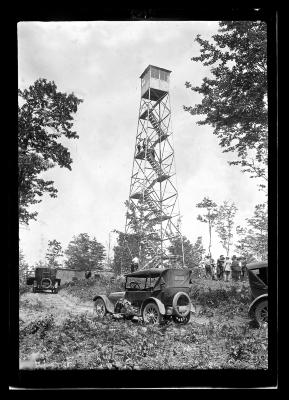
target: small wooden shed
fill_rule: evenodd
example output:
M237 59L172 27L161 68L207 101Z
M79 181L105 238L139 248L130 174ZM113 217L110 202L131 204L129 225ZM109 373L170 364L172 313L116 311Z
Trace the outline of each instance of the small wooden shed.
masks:
M58 268L57 271L56 277L61 280L61 284L62 284L73 281L74 280L78 280L85 279L85 275L86 271L82 270L70 269Z

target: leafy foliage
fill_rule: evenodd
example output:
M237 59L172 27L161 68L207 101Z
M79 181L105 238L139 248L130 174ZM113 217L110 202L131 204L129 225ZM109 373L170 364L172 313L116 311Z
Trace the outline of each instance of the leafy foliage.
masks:
M46 255L47 263L48 261L48 266L51 268L56 268L60 266L59 257L60 259L63 255L63 253L61 243L56 240L51 240L53 241L48 241L48 247Z
M22 360L30 357L32 352L38 351L35 368L42 369L112 369L116 370L133 369L151 370L170 369L220 369L224 368L245 369L268 369L268 337L266 325L252 331L245 319L249 302L248 286L221 286L220 282L200 280L195 281L190 295L194 302L202 305L201 312L197 313L192 322L184 326L170 322L161 326L155 326L124 320L116 320L110 315L101 320L92 315L83 313L77 315L67 314L60 320L43 307L43 315L37 314L34 319L27 322L20 320L20 356ZM84 285L81 299L85 299L88 281L82 281L71 287L71 293L78 296L80 285ZM26 311L31 314L28 295L21 305L22 312ZM45 301L46 296L42 296L40 301ZM32 294L30 294L31 299L35 299Z
M196 205L197 208L205 209L206 210L203 215L198 215L197 219L202 222L208 224L209 232L209 245L208 252L211 257L212 230L212 229L218 216L217 204L207 197L204 197L204 198L201 202Z
M65 254L67 258L65 262L67 268L77 269L89 271L95 269L102 269L102 262L105 257L105 247L94 238L90 239L89 235L86 233L82 233L77 236L74 236L72 241L68 245L67 249L65 250Z
M252 177L262 178L265 184L267 180L268 140L267 71L267 28L265 22L257 21L221 21L219 25L219 33L213 36L213 43L203 39L198 34L195 40L201 47L199 56L191 58L193 61L200 62L205 66L211 66L211 77L205 77L201 86L193 87L190 82L186 82L186 87L203 96L201 103L194 106L184 106L184 110L194 115L205 115L205 119L198 121L199 125L209 124L214 127L214 133L219 139L219 143L224 152L233 152L238 155L238 160L229 162L230 165L239 165L243 168L243 172L249 172ZM265 188L263 182L261 187Z
M26 260L22 249L19 249L19 293L21 294L27 291L26 278L27 272L29 271L30 267Z
M38 212L29 212L29 206L41 202L41 198L45 192L55 198L57 195L57 190L53 185L54 181L46 181L39 176L44 172L57 165L70 169L72 161L68 149L61 144L62 138L73 139L79 138L76 132L72 130L73 122L73 116L77 111L78 106L82 100L77 98L73 93L68 95L64 93L59 92L54 82L49 82L45 79L39 79L27 89L18 90L19 101L18 110L18 143L19 155L18 159L19 169L18 187L19 197L19 214L20 222L28 224L31 219L36 219Z
M182 240L179 237L173 240L172 244L169 248L170 254L175 255L182 256L182 249L184 252L184 265L190 269L193 269L198 267L202 259L203 254L205 250L202 243L202 237L198 237L194 245L184 235Z
M136 256L139 256L140 247L141 239L141 235L137 233L126 234L119 231L115 231L118 233L117 244L114 248L114 257L113 266L114 272L118 275L125 273L130 272L130 267L132 259Z
M247 218L247 227L236 226L236 230L239 237L238 242L236 246L236 250L243 256L247 259L247 262L254 261L255 259L264 261L267 260L268 250L268 215L267 204L257 204L255 207L254 214L253 218Z
M234 203L229 203L228 201L224 201L222 205L219 208L218 213L218 217L216 223L216 230L221 240L222 245L226 251L227 257L229 254L230 247L232 244L233 233L234 219L235 215L237 211L237 208Z

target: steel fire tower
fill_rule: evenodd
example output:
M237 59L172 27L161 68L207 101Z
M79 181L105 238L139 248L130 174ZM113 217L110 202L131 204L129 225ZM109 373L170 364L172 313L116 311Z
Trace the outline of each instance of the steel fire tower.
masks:
M126 237L133 234L139 238L139 254L133 254L130 250L131 256L138 256L140 260L140 269L170 266L183 268L184 264L182 237L180 230L180 214L179 210L173 142L171 127L171 115L169 91L169 83L171 71L151 65L149 65L141 75L141 98L131 180L125 231ZM179 249L178 256L173 256L168 249L173 240L179 238ZM129 241L126 242L129 248Z

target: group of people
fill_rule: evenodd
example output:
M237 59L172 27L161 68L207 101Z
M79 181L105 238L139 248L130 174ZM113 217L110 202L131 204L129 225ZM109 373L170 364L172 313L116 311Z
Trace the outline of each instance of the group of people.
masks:
M141 141L137 146L138 153L140 153L142 149L145 153L146 149L146 141L144 138L141 145ZM150 150L152 157L155 158L156 154L155 149L151 147Z
M213 258L209 255L205 256L204 264L206 277L215 280L223 280L227 282L231 279L231 280L236 281L244 280L246 273L246 261L244 258L233 255L231 259L222 255L218 258L216 264Z
M141 152L141 150L145 151L146 147L146 142L144 138L141 145L141 141L137 146L138 152Z

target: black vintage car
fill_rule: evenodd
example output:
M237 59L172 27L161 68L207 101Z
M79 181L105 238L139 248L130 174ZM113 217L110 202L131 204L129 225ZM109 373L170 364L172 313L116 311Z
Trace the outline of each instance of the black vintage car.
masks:
M125 275L125 291L112 293L108 295L96 295L93 299L96 313L100 318L104 317L106 313L128 315L142 317L145 323L149 323L156 324L172 318L177 323L186 323L190 321L191 314L195 312L195 308L191 302L188 294L190 285L191 271L188 269L164 269L157 268L153 269L138 271Z
M35 269L35 275L27 277L26 281L27 285L33 285L32 288L33 293L38 292L49 290L53 293L57 293L60 285L61 280L56 277L57 272L55 269L49 268L40 267Z
M260 324L261 323L268 322L268 262L255 262L247 265L248 275L250 287L251 291L252 301L249 308L249 316Z

